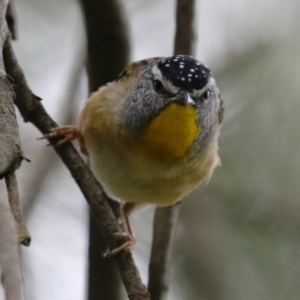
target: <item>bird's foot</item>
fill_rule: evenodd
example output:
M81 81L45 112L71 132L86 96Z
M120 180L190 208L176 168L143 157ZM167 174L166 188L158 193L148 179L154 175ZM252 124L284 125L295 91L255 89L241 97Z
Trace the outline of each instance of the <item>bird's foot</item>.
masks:
M112 234L123 243L119 247L112 249L108 248L102 255L104 256L102 257L110 257L115 255L118 254L123 251L130 252L133 248L136 242L135 238L131 235L126 233L118 233L120 232Z
M84 140L82 135L78 128L76 126L68 125L67 126L57 127L50 130L50 133L46 134L42 137L37 140L44 139L50 139L59 137L63 138L56 144L56 147L59 147L63 145L76 139L78 139L80 147L81 152L86 155L88 155L87 151L84 145Z

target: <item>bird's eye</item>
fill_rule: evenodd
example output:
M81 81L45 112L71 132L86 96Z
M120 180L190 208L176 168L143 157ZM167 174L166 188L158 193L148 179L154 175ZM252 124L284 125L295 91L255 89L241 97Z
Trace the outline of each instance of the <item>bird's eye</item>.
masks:
M202 96L203 100L207 100L209 97L211 93L211 90L209 89L207 89L203 94Z
M154 80L154 88L156 92L161 93L165 91L164 87L161 81L157 80Z

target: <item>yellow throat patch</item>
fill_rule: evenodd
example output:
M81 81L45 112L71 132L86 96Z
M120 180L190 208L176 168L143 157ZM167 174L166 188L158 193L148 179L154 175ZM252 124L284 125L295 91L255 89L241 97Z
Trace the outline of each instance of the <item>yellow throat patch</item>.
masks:
M171 103L156 116L142 135L140 139L139 150L145 155L150 158L160 159L165 161L183 157L186 153L188 149L192 144L200 133L200 129L197 124L196 121L197 114L194 108L190 106L183 106L175 103Z

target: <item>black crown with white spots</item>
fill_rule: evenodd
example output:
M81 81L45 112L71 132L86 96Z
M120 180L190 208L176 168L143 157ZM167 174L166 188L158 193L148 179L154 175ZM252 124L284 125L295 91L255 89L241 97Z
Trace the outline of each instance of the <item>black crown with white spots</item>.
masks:
M193 57L184 55L179 55L175 56L169 57L158 62L157 65L163 76L164 77L172 82L174 86L180 87L182 89L188 91L196 90L200 90L207 84L209 79L212 75L210 70L204 65Z

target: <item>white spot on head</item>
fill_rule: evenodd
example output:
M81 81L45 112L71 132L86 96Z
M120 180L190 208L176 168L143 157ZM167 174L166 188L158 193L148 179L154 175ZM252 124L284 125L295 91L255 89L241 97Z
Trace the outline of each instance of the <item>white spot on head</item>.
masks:
M198 75L195 75L196 78L198 78Z
M178 59L174 59L173 61L178 61Z
M183 68L184 68L184 65L181 65L178 67Z
M185 81L185 78L183 77L180 79L183 81Z
M188 81L191 81L191 78L188 78Z
M171 65L169 64L164 65L167 67L168 67Z
M192 74L188 74L188 77L192 77Z
M194 69L190 69L191 72L195 72L195 70Z

